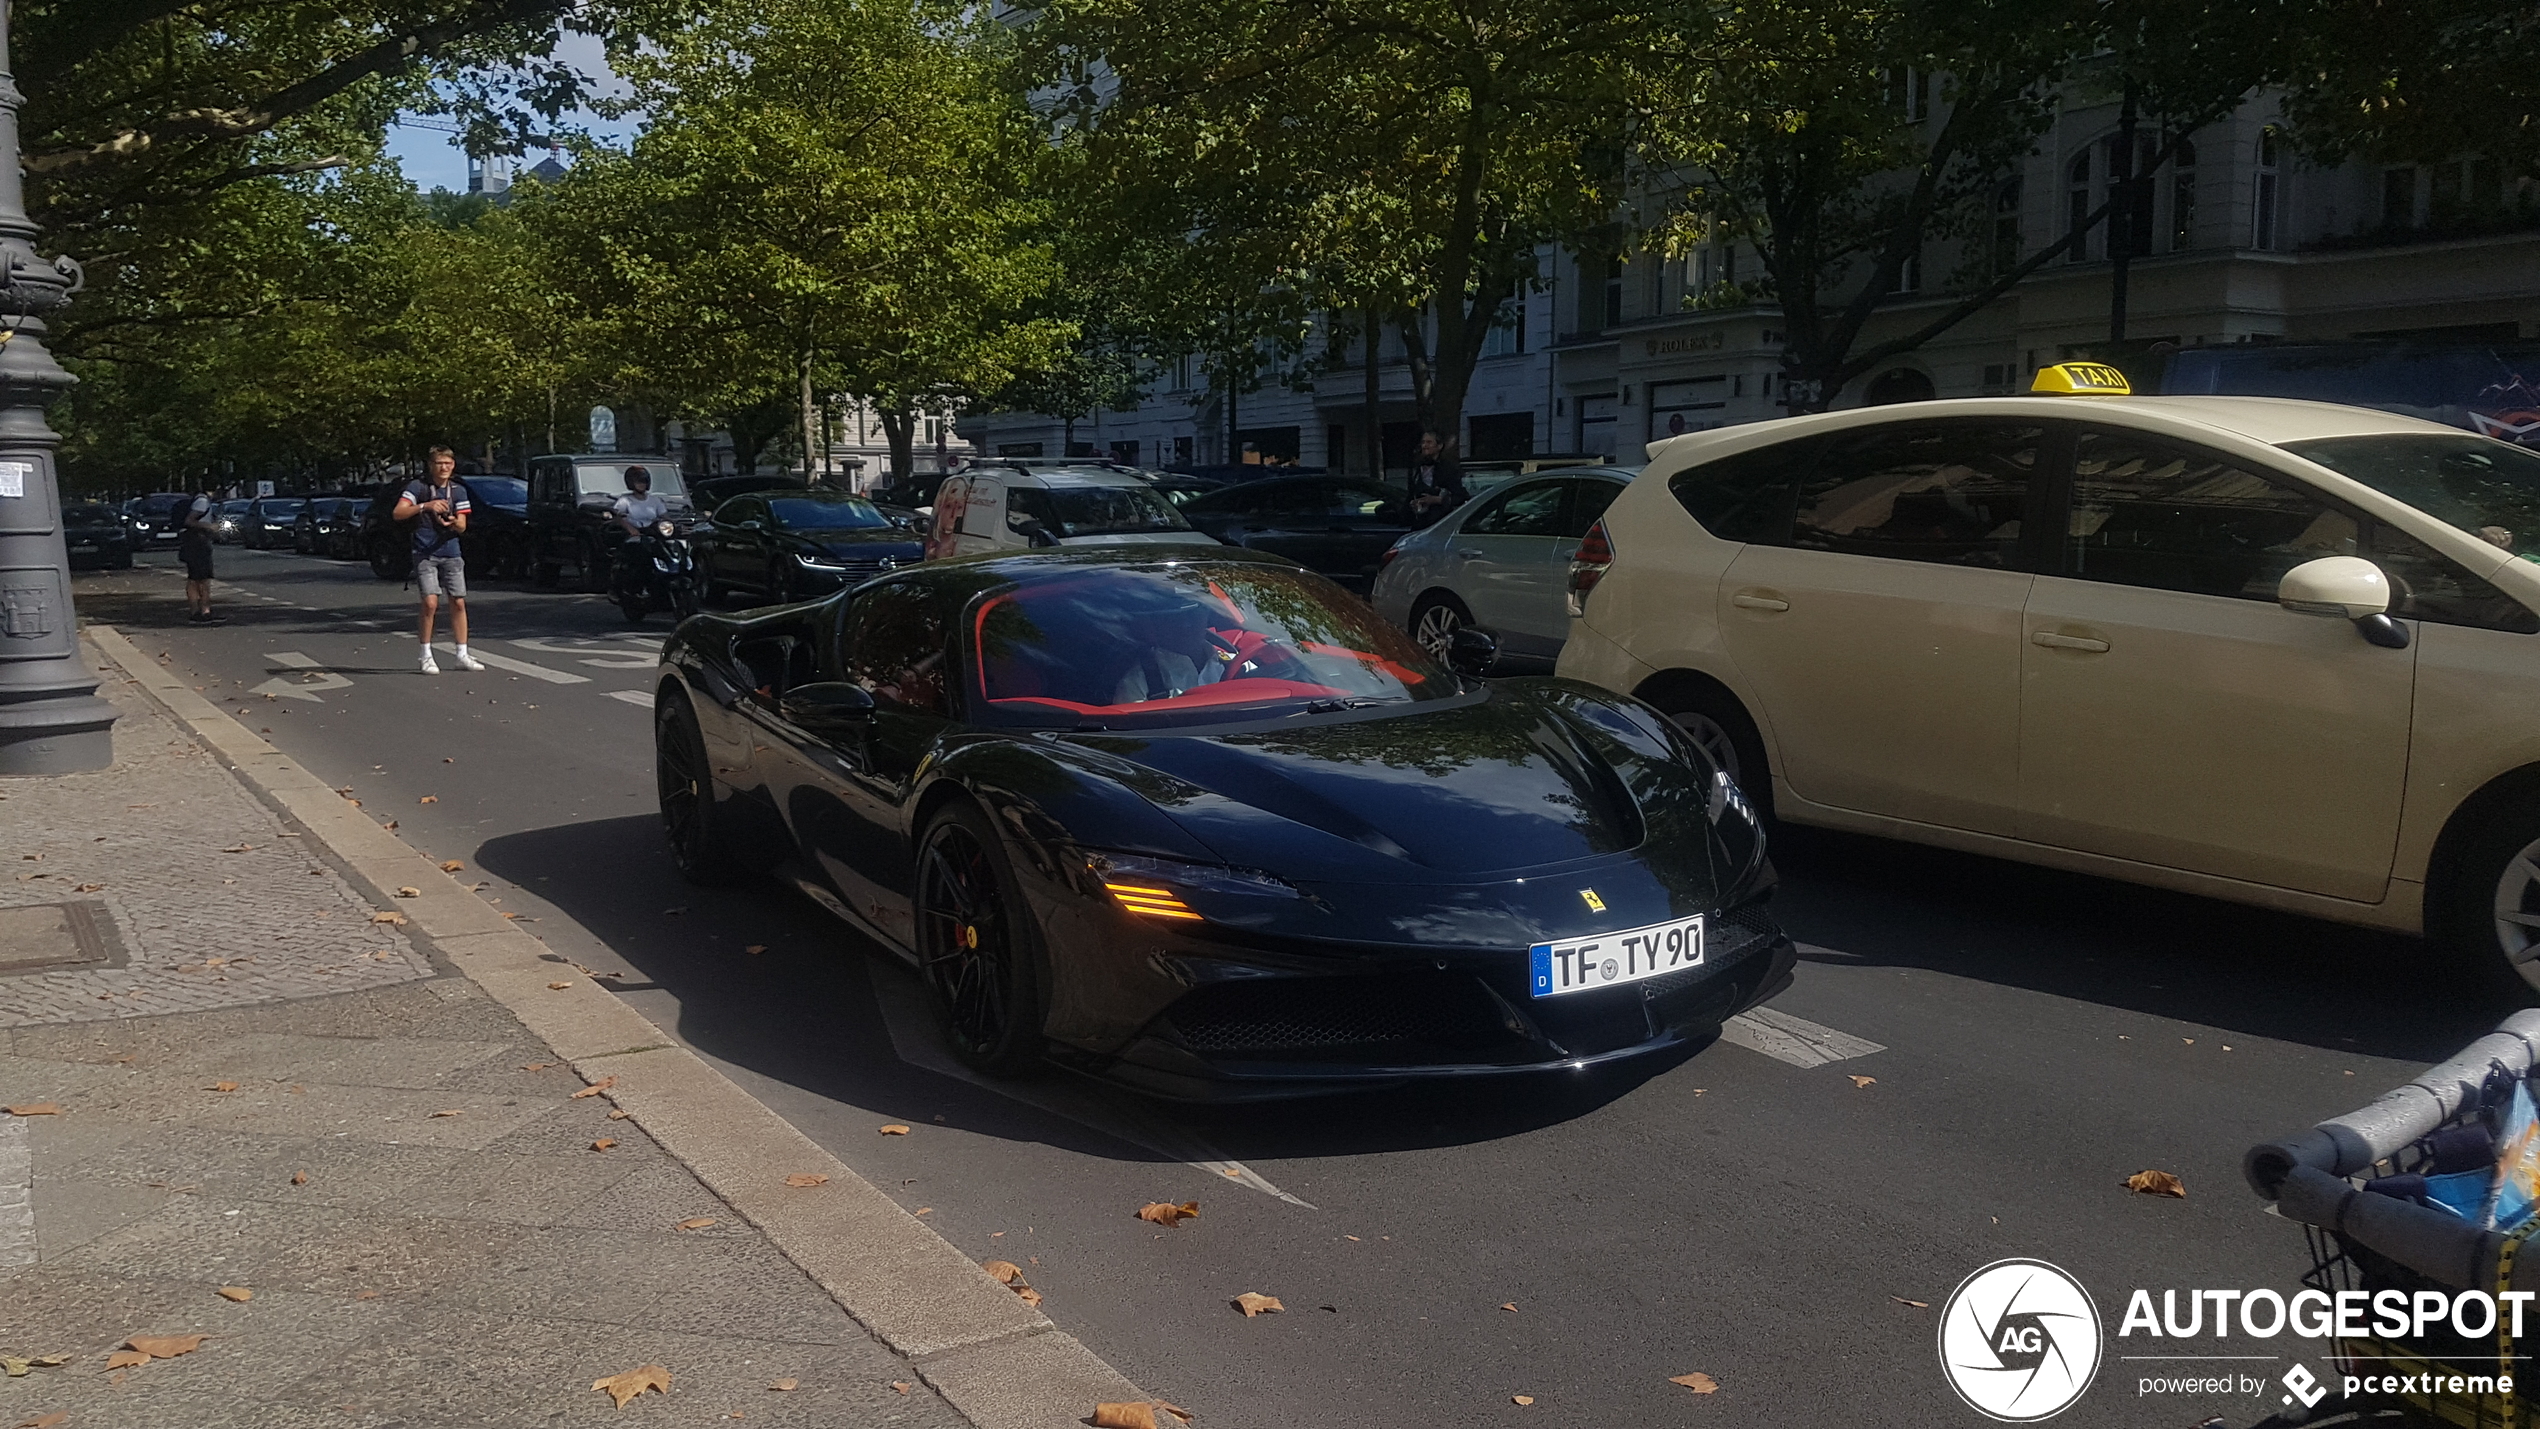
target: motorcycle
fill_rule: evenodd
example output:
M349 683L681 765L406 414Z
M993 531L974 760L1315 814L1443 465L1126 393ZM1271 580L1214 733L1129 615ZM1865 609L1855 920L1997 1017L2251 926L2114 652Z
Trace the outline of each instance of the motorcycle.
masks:
M669 521L664 519L618 547L613 564L613 597L631 624L641 624L651 610L666 604L678 621L697 613L700 603L692 548Z

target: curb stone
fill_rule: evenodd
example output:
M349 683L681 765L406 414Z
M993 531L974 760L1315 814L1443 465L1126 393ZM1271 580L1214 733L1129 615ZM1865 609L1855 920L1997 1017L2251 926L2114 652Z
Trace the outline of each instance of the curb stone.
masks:
M980 1270L968 1257L782 1118L612 993L585 977L560 992L544 946L309 772L146 657L113 627L89 625L87 639L257 792L281 808L339 860L379 908L393 908L452 965L567 1060L587 1083L614 1076L606 1096L826 1291L852 1316L979 1429L1053 1429L1084 1424L1095 1403L1147 1398L1126 1377ZM816 1189L787 1188L782 1177L805 1170L830 1177ZM393 898L400 885L422 888L420 898Z

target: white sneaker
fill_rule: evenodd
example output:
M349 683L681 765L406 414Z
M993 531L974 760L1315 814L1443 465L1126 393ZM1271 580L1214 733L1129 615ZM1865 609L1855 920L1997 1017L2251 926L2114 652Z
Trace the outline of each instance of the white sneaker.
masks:
M437 676L440 671L432 651L427 647L421 654L419 664L420 673L429 676Z
M487 666L463 649L454 652L454 663L463 670L471 672L482 672Z

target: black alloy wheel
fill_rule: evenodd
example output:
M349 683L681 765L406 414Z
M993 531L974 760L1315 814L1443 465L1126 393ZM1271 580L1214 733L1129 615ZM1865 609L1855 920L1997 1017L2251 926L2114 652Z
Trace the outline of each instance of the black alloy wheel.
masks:
M1042 998L1038 961L1040 941L992 827L974 807L956 803L932 820L920 845L916 873L916 932L922 974L953 1051L964 1063L996 1076L1016 1076L1036 1063L1042 1052Z
M1767 759L1758 729L1736 698L1716 689L1703 689L1650 697L1650 702L1670 719L1718 767L1728 773L1761 819L1772 820L1772 789Z
M696 717L684 696L665 691L656 721L656 768L659 805L674 862L684 880L703 886L723 886L739 882L747 875L718 825L709 759Z
M1443 663L1448 657L1454 633L1473 624L1469 611L1454 596L1433 591L1422 597L1410 614L1409 631L1415 641L1433 658Z

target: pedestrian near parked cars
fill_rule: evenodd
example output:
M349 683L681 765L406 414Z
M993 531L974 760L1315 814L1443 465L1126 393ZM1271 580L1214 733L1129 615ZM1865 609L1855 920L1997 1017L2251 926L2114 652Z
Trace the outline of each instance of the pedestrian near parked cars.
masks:
M1445 450L1436 432L1424 432L1420 438L1419 451L1410 470L1411 509L1415 523L1425 525L1464 503L1468 499L1459 462Z
M214 578L213 553L213 523L219 508L208 494L196 493L178 507L178 554L186 572L186 589L189 608L189 623L203 625L221 623L211 606L211 584Z
M391 518L401 523L410 522L414 577L421 590L419 622L419 670L427 676L440 673L433 647L437 610L443 597L449 600L454 662L462 669L473 672L486 668L468 651L469 630L465 602L465 568L461 543L471 509L467 489L455 480L456 458L450 447L434 446L427 455L427 477L408 483L399 496Z

